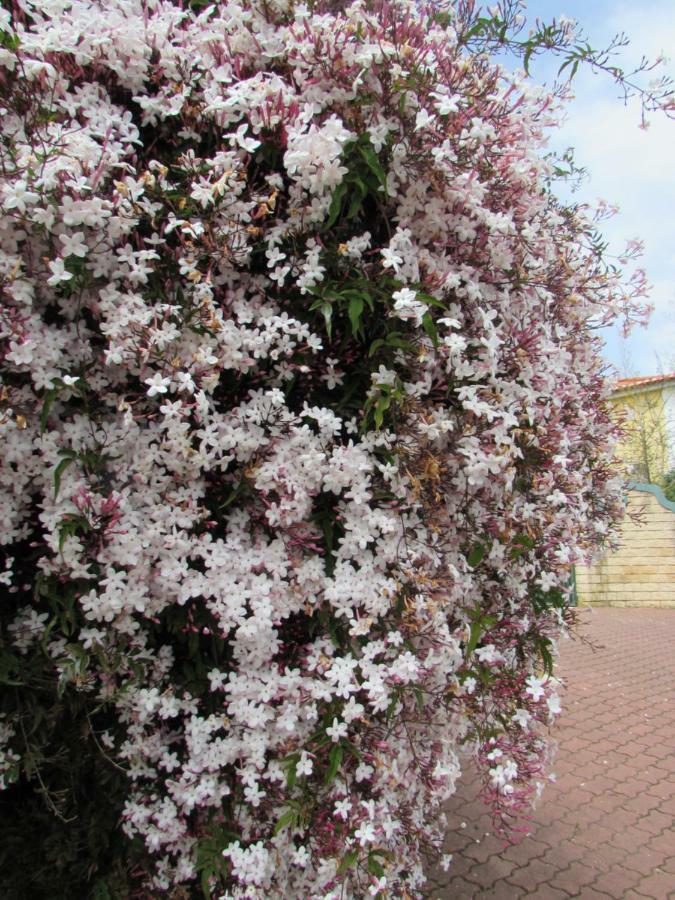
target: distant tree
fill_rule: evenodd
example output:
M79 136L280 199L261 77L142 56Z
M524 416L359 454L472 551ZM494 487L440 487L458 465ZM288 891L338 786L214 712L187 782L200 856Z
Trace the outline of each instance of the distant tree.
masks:
M665 414L664 401L660 390L652 390L622 398L619 402L621 411L625 416L624 424L625 436L622 453L630 474L635 480L647 483L660 483L669 466L669 451L672 441L672 437Z
M662 483L663 492L668 500L675 502L675 468L672 468L664 477Z

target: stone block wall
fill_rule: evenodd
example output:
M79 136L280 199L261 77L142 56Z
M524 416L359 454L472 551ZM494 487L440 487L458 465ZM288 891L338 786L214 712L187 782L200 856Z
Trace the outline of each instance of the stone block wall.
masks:
M632 485L629 490L627 514L622 524L619 550L605 556L590 567L577 566L575 572L579 605L675 607L675 503L668 502L659 487L652 485Z

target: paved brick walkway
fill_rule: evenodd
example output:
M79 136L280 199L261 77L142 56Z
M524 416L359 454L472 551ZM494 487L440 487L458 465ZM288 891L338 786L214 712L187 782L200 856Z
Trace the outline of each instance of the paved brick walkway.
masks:
M675 609L601 609L581 611L584 634L601 649L593 650L577 641L564 643L560 670L568 685L564 700L564 712L555 730L559 748L553 766L558 781L547 786L533 816L529 834L520 844L504 849L503 842L492 834L491 821L475 798L475 787L470 780L463 784L451 807L447 852L453 853L452 868L433 885L430 895L435 900L511 900L522 897L556 900L571 897L634 900L675 898Z

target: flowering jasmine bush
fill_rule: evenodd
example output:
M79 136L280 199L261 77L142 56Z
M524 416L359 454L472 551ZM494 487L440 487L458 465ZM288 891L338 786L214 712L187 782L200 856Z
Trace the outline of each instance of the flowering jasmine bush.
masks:
M237 898L418 896L424 887L423 852L439 844L445 824L439 809L454 791L462 745L482 764L487 800L505 817L525 806L546 758L545 727L560 710L551 671L572 561L604 542L621 509L620 481L610 463L613 436L594 325L639 312L627 297L642 291L606 265L586 211L562 206L551 193L552 166L541 151L558 102L470 51L467 9L401 0L307 5L281 0L180 4L159 0L17 0L0 15L0 152L1 394L0 541L3 557L1 761L5 809L47 809L62 841L79 828L67 865L87 853L87 878L125 878L136 864L160 893L199 883L205 895ZM89 814L73 803L84 787L97 798ZM93 849L89 833L104 815L108 829Z

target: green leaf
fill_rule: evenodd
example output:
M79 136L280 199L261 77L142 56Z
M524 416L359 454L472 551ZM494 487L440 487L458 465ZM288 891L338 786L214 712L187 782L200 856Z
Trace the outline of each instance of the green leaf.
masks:
M289 808L282 814L275 825L274 830L275 835L285 828L297 824L297 812L295 809Z
M487 30L492 24L494 20L489 18L481 17L476 22L472 28L468 30L464 38L465 42L470 40Z
M406 350L410 349L410 341L405 339L399 331L392 331L387 335L386 342L387 346Z
M367 186L365 184L360 178L355 178L352 182L354 191L348 211L346 215L346 220L351 220L356 217L368 192Z
M536 587L531 591L530 598L535 611L540 612L551 609L563 609L566 605L566 598L562 591L558 588L554 588L546 592Z
M337 869L337 874L340 875L346 872L356 864L359 856L359 850L350 850L343 857Z
M369 351L369 357L372 357L385 343L384 339L380 338L374 340L371 345Z
M62 476L65 471L76 459L74 452L72 455L67 455L62 458L56 467L54 473L54 499L57 499L60 489Z
M558 72L559 77L568 66L572 66L567 80L571 81L574 77L578 69L580 59L573 53L560 65Z
M352 298L349 303L348 311L352 329L352 335L356 338L361 328L361 317L364 307L364 302L363 298L358 296Z
M286 762L286 766L287 770L286 775L286 786L288 791L292 791L297 781L297 764L300 758L299 754L293 754Z
M393 715L397 705L400 699L400 693L398 690L394 690L392 693L391 699L388 707L385 713L385 717L388 722Z
M416 293L417 299L420 299L428 305L433 306L439 308L443 310L447 310L447 305L442 301L436 298L431 295L421 291L417 290Z
M21 670L21 664L17 657L7 651L0 656L0 683L9 686L21 686L24 681L17 680L15 676L19 674Z
M509 558L512 560L518 560L527 550L532 549L535 545L534 539L525 534L518 534L513 540L513 544L509 551Z
M402 91L399 97L398 108L399 114L402 118L405 115L407 102L407 91Z
M447 28L451 26L453 22L453 17L449 13L445 12L436 12L433 17L434 21L442 28Z
M332 197L325 228L329 229L333 227L339 218L343 203L343 200L347 192L348 184L344 179L336 188Z
M474 621L470 627L470 634L466 649L466 656L469 657L474 652L483 629L480 621Z
M4 30L0 30L0 45L5 49L12 51L16 51L20 46L20 40L18 35L10 33Z
M332 642L336 649L342 649L342 642L335 621L329 614L326 624L327 631Z
M40 429L41 435L46 430L49 414L54 401L57 395L57 388L52 388L45 392L42 409L40 416Z
M87 534L92 530L89 522L84 516L78 515L67 516L63 519L59 529L59 552L62 552L67 538L76 535L80 532Z
M430 338L435 349L437 349L439 344L437 329L433 320L429 312L428 312L423 316L422 323L424 330L428 336Z
M212 896L210 886L210 880L216 873L208 869L204 868L201 873L201 879L200 881L201 887L205 900L211 900Z
M354 744L347 740L343 738L342 744L349 752L353 756L360 761L363 761L363 754Z
M373 417L376 431L382 428L385 412L391 407L392 398L390 394L382 394L379 398L375 406Z
M367 864L368 872L378 878L381 878L385 873L384 867L382 865L373 853L368 855Z
M326 330L330 340L332 337L332 314L333 308L331 302L325 301L320 304L319 308L324 318Z
M343 756L343 747L338 743L332 747L329 756L329 765L326 772L325 781L327 784L333 781L335 778L342 762Z
M547 675L551 676L553 673L554 664L552 655L550 651L551 643L551 639L544 637L539 637L537 643L539 652L541 656L544 667L544 670Z
M249 487L248 483L244 478L241 481L237 483L228 496L222 503L218 505L218 509L221 510L225 509L241 497L241 496Z
M475 568L484 558L486 551L485 545L479 542L474 543L467 556L467 563L471 568Z
M366 144L362 144L359 149L361 154L369 168L377 178L380 184L386 188L386 174L374 149L370 143Z
M326 548L328 553L332 552L334 543L334 528L333 521L329 516L325 516L322 521L322 529Z

